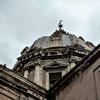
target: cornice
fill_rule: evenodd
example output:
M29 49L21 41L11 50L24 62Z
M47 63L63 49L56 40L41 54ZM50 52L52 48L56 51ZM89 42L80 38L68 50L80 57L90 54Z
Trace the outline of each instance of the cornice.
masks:
M4 83L10 85L12 84L18 87L23 88L25 89L23 90L27 89L28 90L29 89L30 91L30 89L34 92L38 94L39 93L40 94L47 95L47 91L43 88L32 82L23 77L20 76L14 73L10 70L8 68L4 68L0 66L0 78L2 82L6 82Z
M57 92L61 89L63 89L70 84L80 76L82 72L83 73L87 68L89 68L91 64L95 62L99 57L100 59L100 44L91 52L80 62L72 69L71 68L71 72L70 70L63 78L60 79L62 80L60 80L49 90L49 94L53 94L52 95Z

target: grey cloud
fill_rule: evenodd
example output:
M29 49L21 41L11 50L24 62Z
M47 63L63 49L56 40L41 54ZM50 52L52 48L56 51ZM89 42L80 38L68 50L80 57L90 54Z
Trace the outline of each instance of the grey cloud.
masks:
M12 64L12 57L11 59L12 53L11 54L12 51L10 49L9 44L7 43L3 43L1 44L0 42L0 63L6 64L10 64L8 65Z
M2 49L5 48L4 49L4 53L1 49L0 53L2 56L0 59L1 62L2 60L10 66L14 66L13 65L16 60L15 59L21 54L19 54L24 47L32 45L33 42L38 38L44 35L50 35L57 29L57 25L60 19L62 19L63 20L64 30L69 32L74 33L78 36L80 36L81 35L84 39L89 40L95 43L96 45L99 41L100 42L99 38L95 37L95 34L99 36L99 29L100 23L99 21L100 17L99 13L100 1L98 0L53 0L8 0L0 0L0 38L1 42L0 43L3 44ZM10 53L8 55L6 49L8 49ZM4 44L7 43L6 45Z
M90 19L88 24L89 26L88 32L89 30L89 36L91 39L92 40L97 44L99 44L100 42L100 19L99 21L100 17L100 12L98 8L96 11L91 14Z

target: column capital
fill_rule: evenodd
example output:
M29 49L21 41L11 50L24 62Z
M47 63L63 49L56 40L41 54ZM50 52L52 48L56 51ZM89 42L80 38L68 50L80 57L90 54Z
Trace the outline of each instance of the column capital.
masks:
M41 62L37 62L33 64L36 66L41 64L39 63Z
M29 67L25 67L24 70L25 72L27 69L27 72L30 68Z

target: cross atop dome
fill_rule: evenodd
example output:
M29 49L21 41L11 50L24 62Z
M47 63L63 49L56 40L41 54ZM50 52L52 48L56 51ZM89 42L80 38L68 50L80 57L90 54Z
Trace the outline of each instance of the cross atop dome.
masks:
M63 21L61 20L60 19L58 26L59 29L62 29L63 26L61 22Z

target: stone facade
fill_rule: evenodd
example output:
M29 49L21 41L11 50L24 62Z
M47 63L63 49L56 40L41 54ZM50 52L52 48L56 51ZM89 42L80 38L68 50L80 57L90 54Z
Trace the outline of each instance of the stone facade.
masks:
M56 84L55 85L54 87L50 89L49 93L51 93L52 97L52 100L100 100L100 45L97 46L99 47L97 47L87 56L77 65L76 65L74 69L73 69L67 74ZM51 97L51 96L49 97L50 99Z
M74 35L64 31L65 30L60 29L58 30L56 30L52 35L47 37L45 36L40 38L35 41L31 47L25 47L21 53L21 55L18 59L18 60L13 69L14 72L22 76L23 76L33 82L34 82L39 85L47 89L47 90L58 80L62 77L69 71L84 57L95 47L91 42L90 46L88 42L88 46L87 44L83 38L81 37L79 37L79 38ZM50 77L52 77L55 76L55 79L51 78L50 80ZM58 77L60 78L57 78Z
M0 100L99 100L100 98L99 92L100 92L99 80L100 76L99 77L100 67L100 46L99 44L96 48L91 42L85 42L85 40L81 37L77 37L74 35L64 31L60 26L60 29L55 31L52 35L47 37L47 36L42 37L36 40L31 47L26 47L22 50L21 55L21 56L17 58L18 60L12 70L8 69L5 65L0 65Z
M20 76L16 74L11 70L10 70L4 66L2 65L0 65L0 100L47 100L47 91L43 88L37 85L23 77Z

